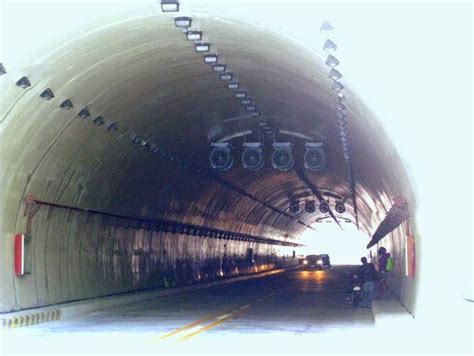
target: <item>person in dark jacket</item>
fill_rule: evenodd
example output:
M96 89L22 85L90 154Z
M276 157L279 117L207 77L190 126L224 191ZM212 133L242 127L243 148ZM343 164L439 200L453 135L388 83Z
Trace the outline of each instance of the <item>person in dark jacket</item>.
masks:
M358 274L362 281L362 300L359 304L359 307L368 308L372 308L372 304L375 297L375 282L377 279L377 272L373 264L367 262L366 256L361 258L362 265L359 269Z
M387 296L387 288L386 284L387 272L387 261L391 254L386 252L388 251L383 247L378 248L378 284L377 282L378 290L378 297L383 298Z

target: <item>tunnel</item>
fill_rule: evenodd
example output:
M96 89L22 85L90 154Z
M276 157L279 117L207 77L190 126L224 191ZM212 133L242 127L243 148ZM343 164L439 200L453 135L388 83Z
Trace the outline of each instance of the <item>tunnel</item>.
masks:
M395 265L387 284L396 301L413 319L430 320L435 306L429 306L431 279L441 259L456 262L463 281L472 278L472 233L457 232L459 255L442 243L444 228L431 235L438 223L423 213L432 195L421 187L430 180L413 175L420 153L401 155L397 149L399 138L390 133L391 125L381 122L344 69L351 59L349 49L344 58L344 41L337 42L338 23L322 16L328 12L326 3L238 2L145 1L125 3L6 3L2 14L4 46L1 62L1 240L0 313L8 313L152 290L167 290L301 266L302 234L316 234L328 222L343 231L349 224L367 236L366 256L376 265L380 246L391 252ZM463 350L472 330L472 307L459 297L462 315L459 347ZM403 218L388 230L382 228L401 201ZM22 270L17 272L18 239L22 239ZM468 190L471 175L464 169L460 180ZM440 127L422 146L445 134ZM461 286L455 285L442 293L460 293ZM409 130L411 117L398 118ZM359 5L351 4L344 11L360 11ZM308 157L312 153L318 154L315 168ZM439 209L449 209L441 199L437 202ZM370 54L366 54L367 71L370 67ZM446 185L456 185L454 175ZM406 105L391 98L393 105ZM375 231L382 232L374 241Z

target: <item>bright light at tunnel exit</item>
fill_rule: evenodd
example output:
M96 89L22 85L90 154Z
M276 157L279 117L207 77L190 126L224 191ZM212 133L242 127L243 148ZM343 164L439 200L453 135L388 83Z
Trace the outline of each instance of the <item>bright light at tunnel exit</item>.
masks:
M360 257L367 256L368 251L365 247L368 240L366 235L360 231L352 224L343 224L343 230L336 223L318 223L313 225L315 230L308 229L302 234L300 242L306 246L300 250L302 254L306 255L313 254L328 254L332 264L360 264Z

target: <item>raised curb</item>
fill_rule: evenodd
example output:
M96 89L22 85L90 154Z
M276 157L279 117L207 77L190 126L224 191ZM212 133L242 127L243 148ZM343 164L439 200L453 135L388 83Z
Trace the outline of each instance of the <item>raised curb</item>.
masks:
M42 323L68 318L85 314L98 310L140 302L147 300L165 296L174 295L237 282L260 278L281 273L287 270L300 267L298 266L292 266L253 274L235 277L199 284L163 290L158 290L138 292L132 292L119 295L100 297L89 300L59 304L53 306L30 309L16 312L0 314L0 328L6 329L19 327L30 326Z

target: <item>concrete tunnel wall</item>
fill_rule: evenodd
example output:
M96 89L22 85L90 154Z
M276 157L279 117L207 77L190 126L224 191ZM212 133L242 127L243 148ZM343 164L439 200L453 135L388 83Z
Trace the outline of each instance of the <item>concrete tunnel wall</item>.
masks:
M27 230L27 219L24 215L25 195L32 194L41 200L128 216L171 220L287 241L297 242L297 237L314 222L314 214L288 214L288 193L309 191L295 172L279 173L268 167L251 174L239 167L220 174L208 173L209 138L216 139L232 131L226 119L242 116L241 107L210 71L173 23L174 15L162 14L157 4L142 4L127 10L119 8L48 43L17 62L3 62L8 72L0 78L2 96L1 225L1 281L0 311L8 311L166 285L164 278L181 283L262 269L296 261L289 257L293 249L261 244L189 236L113 225L90 213L71 214L67 209L41 209L33 219L33 269L30 275L15 277L13 273L13 234ZM195 9L187 3L198 28L202 28L269 117L276 117L274 124L305 133L327 142L328 158L327 170L307 177L319 188L345 197L350 194L332 108L333 96L322 57L281 35L240 18L221 17L218 9ZM404 167L383 130L356 94L347 90L348 105L352 119L350 123L361 229L369 234L377 227L396 195L409 197L412 211L416 211L416 202ZM385 242L397 257L397 267L391 285L407 307L414 311L417 280L405 276L404 235L400 229ZM168 155L157 155L130 142L130 134L137 134L167 150ZM248 267L242 259L248 246L255 249L257 266ZM24 74L33 84L25 90L14 84ZM47 88L52 88L55 97L46 101L39 95ZM77 112L87 106L92 115L82 119ZM69 98L75 106L68 110L58 107ZM118 125L118 132L103 129L113 121ZM99 127L92 122L99 115L107 122ZM346 216L353 219L354 208L349 202ZM255 125L247 119L241 119L240 127ZM140 256L134 253L140 246L146 253ZM222 266L225 253L229 266ZM47 21L60 21L52 16Z

